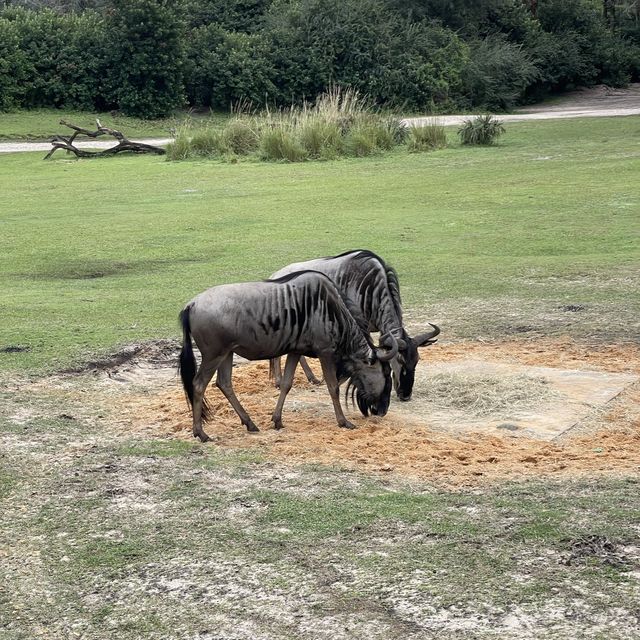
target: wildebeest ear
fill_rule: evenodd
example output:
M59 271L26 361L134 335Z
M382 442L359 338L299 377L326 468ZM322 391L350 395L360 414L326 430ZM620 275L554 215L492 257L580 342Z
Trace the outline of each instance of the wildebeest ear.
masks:
M436 336L441 332L438 326L431 323L428 323L433 327L433 331L425 333L420 334L416 336L412 339L416 347L421 347L428 346L437 342Z

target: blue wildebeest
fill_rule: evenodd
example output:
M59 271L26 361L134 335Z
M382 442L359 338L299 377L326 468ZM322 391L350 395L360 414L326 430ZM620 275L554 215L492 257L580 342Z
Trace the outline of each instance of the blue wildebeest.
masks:
M236 397L231 382L233 353L251 360L269 359L288 354L278 400L272 418L275 428L282 428L282 406L292 385L294 372L300 356L319 357L339 426L349 428L355 427L345 417L340 406L339 385L347 379L362 414L385 415L389 406L392 383L389 361L397 354L398 345L394 336L384 336L389 349L375 347L357 308L345 298L327 276L313 271L302 271L273 280L216 286L202 293L189 302L179 315L183 331L183 345L179 360L179 368L185 392L193 410L193 435L204 442L210 439L202 428L202 422L207 420L210 412L204 399L205 389L217 370L216 383L249 431L259 431ZM197 372L191 336L199 349L202 360Z
M336 285L340 291L357 305L368 324L368 331L378 331L396 336L399 348L397 355L391 362L395 392L400 400L407 400L411 398L415 377L415 370L420 358L417 348L435 343L440 330L436 325L431 324L432 330L413 337L409 336L403 326L402 308L398 278L395 270L374 253L367 250L353 250L336 256L321 258L289 265L274 273L271 277L277 278L296 271L311 269L326 274ZM270 365L277 386L281 375L280 360L276 359ZM301 362L309 381L319 383L302 357Z

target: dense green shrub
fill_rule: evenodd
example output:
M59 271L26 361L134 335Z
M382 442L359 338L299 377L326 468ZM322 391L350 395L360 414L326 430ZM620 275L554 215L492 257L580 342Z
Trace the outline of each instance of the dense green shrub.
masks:
M183 0L184 14L190 27L198 27L215 24L227 31L249 33L257 30L265 12L272 3L272 0Z
M12 22L17 37L20 54L23 60L24 82L21 93L21 107L63 106L90 110L100 100L100 74L105 56L105 32L103 20L96 14L88 12L81 14L60 14L48 9L36 12L23 9L13 9L2 14Z
M187 53L188 59L186 85L187 96L191 104L222 109L228 109L235 103L241 100L247 100L260 107L275 97L276 91L272 81L274 72L268 54L268 44L262 35L251 35L227 32L214 23L193 30L189 36Z
M17 29L14 23L4 18L0 18L0 111L8 110L23 104L23 98L27 76L30 66L23 51L18 47L19 39Z
M480 106L493 111L501 111L510 109L520 101L527 89L538 76L537 67L521 45L510 42L502 37L495 36L473 42L468 62L463 74L463 94L469 106Z
M381 106L434 113L478 106L499 111L559 90L602 82L618 86L640 77L640 11L633 2L616 2L617 12L604 17L600 0L537 0L537 15L531 3L517 0L235 0L3 0L0 21L0 109L43 106L112 109L147 117L166 115L186 99L192 106L226 109L242 100L255 108L300 105L336 83L356 89ZM308 130L304 145L317 155L324 125L315 122ZM343 136L348 122L335 122Z
M170 0L112 0L113 7L109 15L108 26L110 61L107 88L107 95L125 114L152 118L166 115L184 103L183 83L184 49L183 27L176 9L175 3Z
M505 130L502 123L491 115L482 115L464 121L463 125L459 128L458 133L463 145L491 145L495 143L500 136L504 134Z
M322 92L333 82L360 90L377 102L419 109L432 108L436 105L448 105L460 86L460 75L466 59L466 48L454 32L427 22L412 23L388 8L383 0L301 0L300 2L276 3L267 14L265 32L272 44L272 55L278 99L282 102L295 102Z

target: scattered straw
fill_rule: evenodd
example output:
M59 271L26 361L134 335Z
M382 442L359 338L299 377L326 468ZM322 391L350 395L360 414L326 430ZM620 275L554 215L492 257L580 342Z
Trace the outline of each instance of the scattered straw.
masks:
M441 373L429 378L429 403L438 408L460 410L477 417L489 416L504 417L516 410L520 410L534 408L559 395L549 384L549 380L542 377L535 377L523 374L507 376L449 373Z

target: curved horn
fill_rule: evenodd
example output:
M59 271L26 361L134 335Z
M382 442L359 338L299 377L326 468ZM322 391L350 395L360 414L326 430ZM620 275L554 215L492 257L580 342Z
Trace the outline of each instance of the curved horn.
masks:
M398 351L398 341L392 333L387 333L381 336L380 343L381 345L386 343L388 339L390 342L390 349L377 348L375 349L376 357L381 361L388 361L397 355Z
M398 345L399 350L403 351L407 348L407 344L404 337L408 337L403 327L398 327L387 332L392 335L396 338ZM386 334L381 337L380 344L391 347L393 344L385 342Z
M428 323L433 327L433 331L427 333L423 333L418 335L413 338L413 341L416 345L418 347L431 345L437 341L435 338L439 335L440 329L436 324Z

